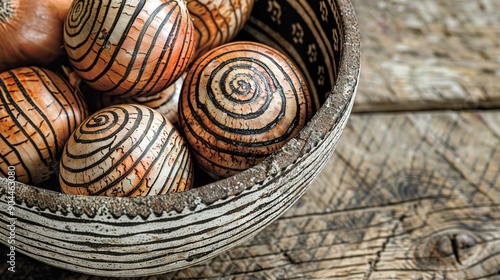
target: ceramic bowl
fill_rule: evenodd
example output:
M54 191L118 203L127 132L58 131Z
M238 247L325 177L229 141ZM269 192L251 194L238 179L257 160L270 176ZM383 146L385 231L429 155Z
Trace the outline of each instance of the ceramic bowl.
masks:
M335 149L350 115L354 100L360 72L360 39L355 11L349 0L256 0L252 15L239 37L262 42L280 50L292 59L304 74L310 89L316 109L315 115L299 135L258 165L230 178L205 184L195 189L181 193L135 198L92 197L68 195L0 178L0 210L1 216L0 241L7 246L15 246L16 251L53 266L88 274L106 276L137 276L154 275L184 268L209 259L251 238L281 215L302 196L330 158ZM15 245L10 243L14 233ZM15 223L15 228L6 226Z

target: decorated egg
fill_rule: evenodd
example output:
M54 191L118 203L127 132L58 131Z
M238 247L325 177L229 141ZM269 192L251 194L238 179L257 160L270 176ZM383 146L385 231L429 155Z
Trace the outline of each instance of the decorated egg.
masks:
M169 120L172 124L177 125L178 121L178 106L179 98L185 76L185 72L181 77L176 80L177 81L165 89L153 95L136 97L124 98L103 94L96 93L91 90L87 91L87 96L91 103L90 107L96 111L105 107L118 104L141 104L152 108L156 110Z
M195 57L199 57L203 53L210 49L228 42L232 40L243 27L250 16L254 4L254 0L222 0L218 1L210 0L187 0L187 6L193 20L195 31L194 36L196 43L196 50Z
M281 147L299 132L311 117L313 112L309 91L301 74L294 64L281 52L263 44L252 42L232 42L212 49L196 60L187 75L182 89L179 107L179 122L187 140L192 148L192 154L201 168L214 178L224 178L240 172L258 163Z
M67 194L111 196L123 196L130 197L162 194L182 191L191 188L193 180L192 163L186 142L174 126L157 111L144 105L128 104L122 104L106 107L96 112L83 121L70 137L63 151L60 163L59 179L62 191Z
M64 46L71 64L77 74L87 84L94 89L105 94L118 95L125 97L152 95L164 89L174 82L182 75L193 58L195 46L193 24L184 0L150 0L146 1L118 0L74 0L71 6L64 25Z
M7 177L7 174L15 174L15 180L21 182L29 184L37 184L45 181L55 174L61 153L66 142L72 132L83 120L87 115L87 107L80 92L76 90L65 80L50 70L37 67L22 67L0 73L0 176Z

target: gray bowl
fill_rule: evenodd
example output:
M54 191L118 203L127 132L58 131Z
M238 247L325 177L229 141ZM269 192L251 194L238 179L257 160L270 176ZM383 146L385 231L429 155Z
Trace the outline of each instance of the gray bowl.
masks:
M184 193L135 198L92 197L67 195L16 182L13 186L6 178L0 178L0 221L5 226L0 227L0 241L8 246L14 246L17 252L54 266L83 273L105 276L138 276L153 275L184 268L211 258L244 242L275 220L302 196L330 158L335 149L350 115L354 100L360 72L360 39L356 15L349 0L298 0L294 1L276 0L257 0L251 17L240 36L262 42L282 51L294 60L304 74L311 90L317 110L313 118L301 132L281 149L256 166L230 178L207 184ZM15 243L9 244L10 237L13 232ZM15 222L15 228L6 226Z

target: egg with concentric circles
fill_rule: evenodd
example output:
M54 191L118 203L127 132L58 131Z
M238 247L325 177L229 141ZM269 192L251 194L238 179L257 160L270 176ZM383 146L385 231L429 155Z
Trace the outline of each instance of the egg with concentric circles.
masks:
M310 93L300 71L282 52L261 43L240 41L224 44L207 52L194 62L184 81L179 104L179 123L192 150L192 154L201 168L214 178L224 178L238 173L258 163L281 147L298 133L312 116L313 111Z
M153 109L143 105L131 104L122 104L106 107L96 112L83 121L81 125L76 129L66 144L61 158L59 176L62 192L68 194L114 196L131 197L153 195L184 191L192 187L193 178L192 169L192 163L188 148L182 136L162 114Z

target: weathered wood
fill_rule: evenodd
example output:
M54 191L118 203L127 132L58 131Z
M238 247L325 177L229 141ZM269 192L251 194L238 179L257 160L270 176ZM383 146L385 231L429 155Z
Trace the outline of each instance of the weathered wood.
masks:
M292 208L253 239L205 263L173 273L143 279L449 279L500 279L500 110L414 113L410 110L481 108L492 108L500 104L499 62L500 2L495 0L469 1L462 0L380 1L353 0L363 34L363 70L355 108L357 112L407 111L402 113L353 115L334 156L305 195ZM16 259L16 274L9 274L1 246L0 279L103 279L54 268L20 255Z
M250 242L215 259L210 263L169 275L177 278L237 276L249 279L265 277L282 278L399 279L483 279L500 277L500 138L500 111L479 113L445 113L366 115L353 117L333 158L310 190L294 207Z
M420 1L400 0L387 0L375 1L353 0L359 20L363 46L360 91L365 94L359 94L353 112L426 110L449 108L453 109L476 108L498 108L500 104L500 40L500 1L494 0L473 1L459 0L424 0Z
M143 279L347 279L491 279L500 278L500 141L500 111L482 112L446 112L354 115L351 120L333 157L308 192L285 214L250 241L205 263L173 273ZM57 278L101 279L52 268L29 259L19 257L16 276L56 272Z

